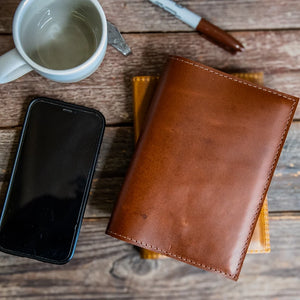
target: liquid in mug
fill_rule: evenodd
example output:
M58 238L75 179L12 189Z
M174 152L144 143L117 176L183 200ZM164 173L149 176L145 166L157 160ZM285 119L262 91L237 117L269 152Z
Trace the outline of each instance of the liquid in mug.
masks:
M28 23L24 30L28 33L24 34L29 38L24 42L27 46L25 50L30 58L40 65L50 69L59 70L71 69L85 62L95 51L97 47L97 40L96 35L83 14L79 11L73 10L66 14L63 8L58 5L52 7L50 6L42 12L34 16Z

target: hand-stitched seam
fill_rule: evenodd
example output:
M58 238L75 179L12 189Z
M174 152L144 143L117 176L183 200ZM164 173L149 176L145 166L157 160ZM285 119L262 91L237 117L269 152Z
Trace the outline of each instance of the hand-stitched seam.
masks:
M171 59L176 60L180 62L185 63L204 70L213 73L218 76L226 78L230 80L235 81L240 83L268 93L273 94L291 101L293 102L291 106L290 112L287 119L286 124L284 128L281 136L280 141L277 147L277 150L274 156L274 159L267 177L265 185L259 202L256 208L254 215L246 241L240 255L239 263L235 271L236 276L240 268L244 257L247 250L247 246L252 234L253 228L261 207L267 187L268 187L269 180L274 170L275 166L277 160L284 141L284 138L288 129L291 118L293 114L295 105L296 103L296 99L280 94L274 91L271 91L262 87L260 87L230 77L224 74L219 73L204 67L188 61L175 57L171 57Z
M242 263L244 255L247 250L247 246L253 230L258 213L259 215L261 205L264 200L264 196L267 189L270 178L274 170L275 166L277 160L284 141L284 138L288 129L291 118L293 114L294 109L296 102L293 102L290 111L287 121L280 139L280 141L277 147L277 150L274 156L274 159L267 177L265 185L259 202L256 208L255 212L246 241L242 250L240 256L239 262L237 267L235 273L237 273Z
M158 254L154 254L150 253L152 254L143 254L143 258L144 257L150 258L157 259L162 255Z
M268 214L267 198L266 197L262 208L261 214L264 221L263 223L264 225L263 235L264 243L263 249L258 249L260 250L254 249L248 249L247 253L252 253L250 254L257 253L266 253L270 252L270 244L269 233Z
M261 85L263 84L263 73L261 72L256 72L254 73L231 73L230 75L237 77L241 79L244 79L249 81L253 83L255 83Z
M270 239L269 228L268 211L268 203L266 202L264 206L264 219L265 229L264 233L265 243L265 251L268 252L270 251Z
M162 255L157 254L159 255L147 254L143 254L141 257L141 258L146 259L159 259L160 255L161 257Z
M106 231L112 234L145 246L156 250L175 258L179 259L215 272L223 274L231 278L236 279L244 257L245 253L247 250L247 246L252 233L256 218L259 213L269 181L275 167L275 164L278 158L280 150L282 146L291 118L293 114L295 105L297 100L273 91L268 90L264 88L253 85L237 79L232 78L224 74L221 74L197 64L175 57L171 57L171 59L179 61L196 67L217 75L242 84L272 94L276 95L289 100L293 102L282 134L280 140L277 150L274 156L274 159L267 177L265 185L259 202L256 208L255 212L246 241L245 241L243 249L241 251L239 262L234 274L228 273L201 263L198 263L190 259L177 255L154 246L131 238L114 232L110 230Z
M235 274L231 274L223 271L198 262L192 260L184 257L164 250L147 243L142 242L144 241L139 241L137 240L124 235L119 234L110 230L106 231L111 234L122 238L133 242L140 245L153 249L170 256L185 262L188 262L194 265L199 266L205 269L209 270L226 275L227 276L235 279L237 276Z
M294 108L296 102L293 102L285 127L281 136L279 144L276 152L269 172L266 181L260 200L256 208L255 212L246 241L242 250L241 251L239 262L234 274L228 273L201 263L198 263L192 260L175 254L164 250L144 242L136 240L127 236L125 236L109 230L107 232L112 234L145 246L150 248L161 252L172 257L177 258L183 261L190 262L190 263L213 271L219 273L223 274L232 278L237 278L238 271L242 263L244 255L247 250L247 246L248 242L251 237L252 230L255 223L256 218L260 211L261 204L264 199L265 192L267 188L270 177L273 172L274 167L280 151L291 118L293 114Z
M262 250L250 250L246 253L254 254L259 253L265 253L265 249L260 249Z
M141 81L146 82L144 81L148 82L159 79L159 77L157 76L138 76L136 77L135 77L131 80L136 81Z
M245 82L235 78L233 78L224 74L220 73L204 67L195 63L188 61L175 57L171 57L169 58L183 63L188 64L193 66L204 70L219 76L219 77L223 77L230 80L241 83L242 84L247 86L252 87L256 89L261 90L265 92L279 96L294 102L295 104L296 100L292 98L281 94L275 91L272 91L267 89L263 87L260 87L250 83Z
M264 249L266 246L266 223L265 225L266 217L266 212L265 207L266 209L266 204L264 201L262 209L264 224L263 238L264 240ZM266 197L265 200L266 202Z

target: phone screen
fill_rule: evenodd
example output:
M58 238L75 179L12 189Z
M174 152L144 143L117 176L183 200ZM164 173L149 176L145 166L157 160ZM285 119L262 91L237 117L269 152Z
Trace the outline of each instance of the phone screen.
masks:
M14 167L5 202L0 225L0 246L5 250L12 251L16 254L57 263L65 263L72 257L77 239L93 173L99 150L104 128L104 119L100 113L77 106L69 106L64 102L45 99L39 99L32 102L28 111Z

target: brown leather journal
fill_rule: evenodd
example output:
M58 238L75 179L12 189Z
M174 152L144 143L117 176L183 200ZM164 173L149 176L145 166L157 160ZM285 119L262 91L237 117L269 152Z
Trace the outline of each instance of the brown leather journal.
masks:
M143 123L157 84L159 77L157 76L137 76L133 78L133 109L135 136L135 143L138 140ZM268 212L267 197L265 200L257 222L255 228L247 253L270 253L270 240L269 231ZM257 73L238 73L234 74L236 77L245 79L252 82L262 85L263 83L263 73L259 72ZM140 248L140 256L144 259L154 259L165 258L166 256L144 248Z
M238 279L247 250L274 171L298 102L297 98L254 84L181 57L171 57L161 78L150 106L145 124L118 200L116 204L107 229L109 235L141 247L149 249L209 271L220 273L234 280Z

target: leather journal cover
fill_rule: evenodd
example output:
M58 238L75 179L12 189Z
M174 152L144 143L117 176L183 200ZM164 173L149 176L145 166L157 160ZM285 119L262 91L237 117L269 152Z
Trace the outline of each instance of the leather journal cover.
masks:
M145 117L156 87L159 77L157 76L137 76L133 78L133 110L134 124L135 142L137 142ZM268 212L267 197L265 200L257 222L255 228L247 253L270 253L270 240L269 231ZM263 72L258 72L256 73L235 73L234 76L262 85L263 83ZM165 256L153 251L144 248L140 248L140 254L142 259L154 259L165 258Z
M170 57L169 61L159 83L148 111L146 120L118 200L113 211L107 230L107 234L135 245L152 250L203 269L220 273L233 280L237 280L263 203L298 102L297 98L254 84L181 57Z

